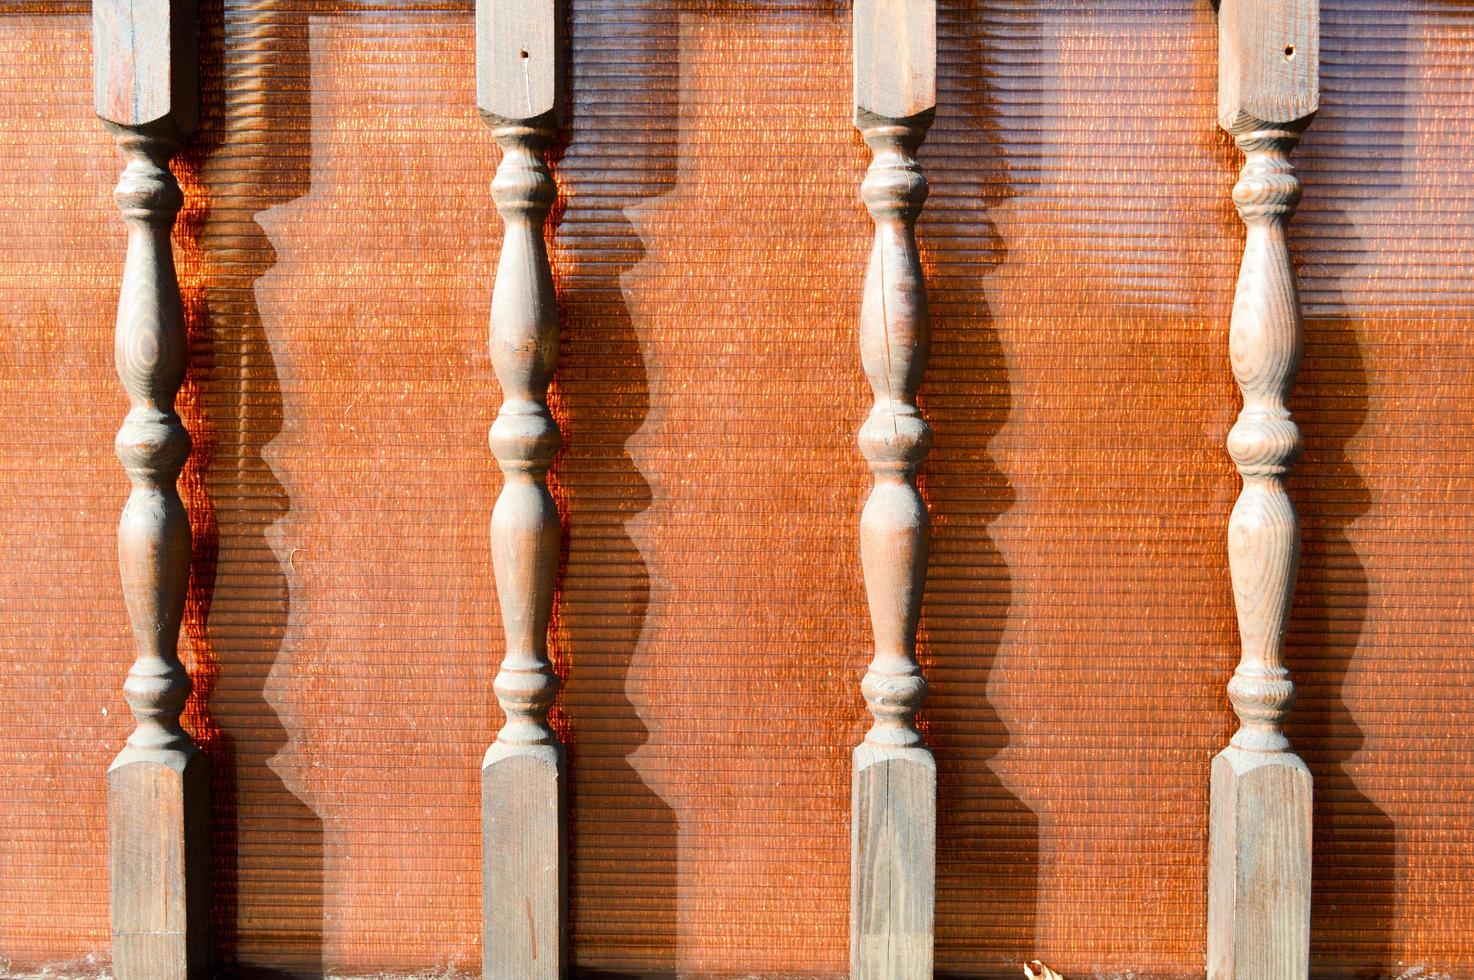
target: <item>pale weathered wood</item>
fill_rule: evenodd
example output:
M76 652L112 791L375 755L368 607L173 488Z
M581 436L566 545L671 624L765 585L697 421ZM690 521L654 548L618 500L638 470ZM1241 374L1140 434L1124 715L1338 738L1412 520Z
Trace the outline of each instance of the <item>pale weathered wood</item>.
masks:
M94 108L99 117L118 126L137 127L164 120L180 136L195 130L198 119L198 18L195 0L93 0Z
M1241 725L1229 745L1213 762L1211 780L1208 972L1211 980L1304 980L1309 970L1312 787L1310 771L1292 751L1281 727L1296 694L1283 660L1285 632L1293 598L1299 553L1298 527L1284 478L1301 450L1300 436L1286 405L1302 354L1301 311L1287 242L1287 226L1301 195L1288 157L1317 108L1318 8L1316 0L1224 0L1220 12L1220 121L1247 157L1232 197L1248 232L1230 323L1230 358L1245 404L1227 442L1244 484L1229 521L1228 553L1241 641L1241 659L1227 690Z
M119 524L118 547L122 589L138 649L123 689L138 726L108 771L113 965L117 980L205 977L211 973L207 762L179 722L191 685L177 652L190 567L191 533L176 482L192 445L173 404L187 366L187 333L169 236L184 197L167 163L197 122L196 15L193 2L100 0L94 2L95 107L128 160L115 195L129 232L115 335L115 365L131 406L116 440L116 452L133 485Z
M550 115L561 125L566 104L565 14L561 0L476 0L477 53L477 104L485 116L506 121L528 121Z
M1236 134L1245 128L1240 120L1286 123L1311 119L1319 107L1319 0L1222 0L1219 10L1219 120L1224 129Z
M503 391L503 402L490 434L491 446L506 479L493 511L491 533L493 565L504 625L505 655L493 687L507 719L483 760L483 975L488 980L551 980L568 974L567 917L566 771L563 749L547 718L559 685L546 644L562 535L558 513L546 484L546 475L560 444L560 434L546 403L558 349L558 319L544 227L557 191L544 157L562 114L562 10L551 0L478 0L478 104L504 154L491 189L506 228L491 302L491 360Z
M928 355L928 311L914 227L928 192L915 156L933 119L935 98L935 7L922 0L857 0L853 8L855 56L855 120L873 154L861 195L875 223L875 237L866 277L859 326L862 363L875 400L858 440L876 481L861 516L861 553L876 650L861 687L874 722L852 757L851 975L854 980L908 980L933 976L936 769L914 720L927 691L914 651L928 556L928 516L914 479L930 445L930 431L915 402Z
M934 0L856 0L852 9L854 103L858 111L889 119L906 119L934 109L936 80L936 13Z

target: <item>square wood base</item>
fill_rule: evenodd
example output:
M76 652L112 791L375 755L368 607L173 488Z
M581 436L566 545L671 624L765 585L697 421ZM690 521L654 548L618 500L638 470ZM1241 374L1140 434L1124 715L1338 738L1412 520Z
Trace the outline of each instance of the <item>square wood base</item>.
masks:
M936 838L936 767L931 753L924 748L886 748L863 744L853 752L851 890L851 980L929 980L933 977Z
M494 744L482 769L483 815L483 980L560 980L568 974L570 962L567 940L565 801L566 780L562 750L550 745L510 751Z
M108 808L110 833L112 953L114 980L203 980L211 976L212 956L210 933L208 763L202 752L141 753L133 758L126 749L108 772Z
M1312 777L1304 762L1291 753L1256 753L1229 746L1214 759L1211 778L1208 980L1304 980L1308 977L1311 880Z

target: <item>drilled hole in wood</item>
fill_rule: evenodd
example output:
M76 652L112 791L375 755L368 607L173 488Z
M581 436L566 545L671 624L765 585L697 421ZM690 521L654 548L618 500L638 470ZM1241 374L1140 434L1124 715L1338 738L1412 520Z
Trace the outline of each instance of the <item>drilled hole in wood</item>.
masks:
M1285 58L1288 60L1293 58L1295 54L1295 47L1292 45L1287 45L1284 49Z

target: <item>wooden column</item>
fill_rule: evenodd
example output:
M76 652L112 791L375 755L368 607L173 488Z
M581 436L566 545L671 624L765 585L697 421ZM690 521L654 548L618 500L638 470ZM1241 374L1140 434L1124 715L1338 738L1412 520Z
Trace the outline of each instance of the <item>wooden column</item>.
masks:
M560 444L560 433L545 403L558 349L558 319L544 227L557 191L544 156L560 125L564 104L564 29L562 5L554 0L477 0L477 105L504 153L491 189L505 228L492 299L490 347L504 400L490 433L490 445L506 478L490 522L492 557L505 634L505 654L493 688L507 719L483 761L483 972L486 980L553 980L568 973L566 876L566 769L563 749L547 718L559 685L549 658L547 639L560 547L560 519L546 484L546 475Z
M138 647L123 691L138 725L108 770L113 968L117 980L166 980L210 975L209 818L207 761L179 722L192 685L176 653L190 569L191 528L175 483L192 446L173 404L187 366L187 333L169 236L184 197L167 164L184 138L196 128L198 115L198 57L195 3L169 0L140 4L126 0L93 0L95 111L114 135L127 160L115 197L129 231L115 334L115 367L131 406L116 439L116 452L133 485L119 524L118 545L123 594Z
M1312 786L1310 770L1293 752L1280 726L1296 695L1283 659L1285 630L1292 603L1299 553L1298 527L1284 479L1302 446L1286 405L1302 353L1301 313L1287 241L1287 225L1301 194L1288 157L1318 107L1318 0L1223 0L1220 10L1219 120L1247 157L1232 197L1248 231L1230 323L1229 357L1245 403L1227 441L1244 484L1228 525L1228 553L1242 646L1241 660L1227 689L1241 727L1212 764L1211 793L1208 970L1210 980L1301 980L1308 976L1311 873Z
M933 976L936 765L914 722L927 690L914 650L928 555L928 514L914 479L929 447L930 431L915 402L928 355L928 317L924 278L915 237L915 224L928 192L915 156L935 115L936 9L933 0L855 0L853 11L855 121L873 155L860 193L875 223L875 236L866 276L859 325L861 359L876 401L858 436L875 481L861 516L861 553L876 650L861 687L874 723L852 756L851 977L855 980L909 980Z

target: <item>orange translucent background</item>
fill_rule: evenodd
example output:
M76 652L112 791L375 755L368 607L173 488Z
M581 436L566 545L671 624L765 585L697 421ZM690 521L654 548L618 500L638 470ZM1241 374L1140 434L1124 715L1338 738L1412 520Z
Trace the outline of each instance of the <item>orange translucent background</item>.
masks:
M555 168L562 193L553 241L564 350L553 401L567 441L555 475L567 531L555 636L574 775L574 941L583 968L632 973L837 973L846 965L849 752L865 727L858 687L869 640L854 530L868 477L853 440L868 403L853 330L870 224L855 194L868 157L849 124L848 6L836 0L572 0L573 118ZM1239 156L1214 124L1216 26L1207 0L940 0L940 107L921 160L933 186L921 227L935 339L923 403L937 436L923 480L935 524L921 651L933 685L924 723L940 767L937 965L962 975L1009 976L1036 954L1067 975L1203 976L1208 761L1232 729L1223 687L1237 655L1222 536L1237 481L1221 446L1238 404L1226 361L1226 323L1242 230L1228 200ZM217 930L231 962L288 971L477 971L480 909L478 764L498 721L489 681L502 651L485 531L499 479L484 440L499 397L486 349L486 315L499 233L488 190L497 150L474 113L471 3L206 0L205 124L177 166L190 201L176 237L194 352L182 403L198 448L184 479L197 542L185 651L198 683L188 719L212 758ZM1309 447L1292 484L1306 539L1289 659L1302 691L1290 734L1316 774L1314 955L1318 976L1474 975L1474 701L1470 701L1474 571L1474 8L1443 0L1325 0L1322 111L1295 157L1307 190L1293 233L1307 313L1305 367L1293 402ZM130 729L120 685L131 655L114 564L113 530L127 484L110 448L125 405L111 369L111 326L124 237L109 196L120 162L90 110L89 24L85 4L0 3L0 380L10 408L0 420L0 659L6 724L0 758L0 967L103 964L108 943L104 769Z

